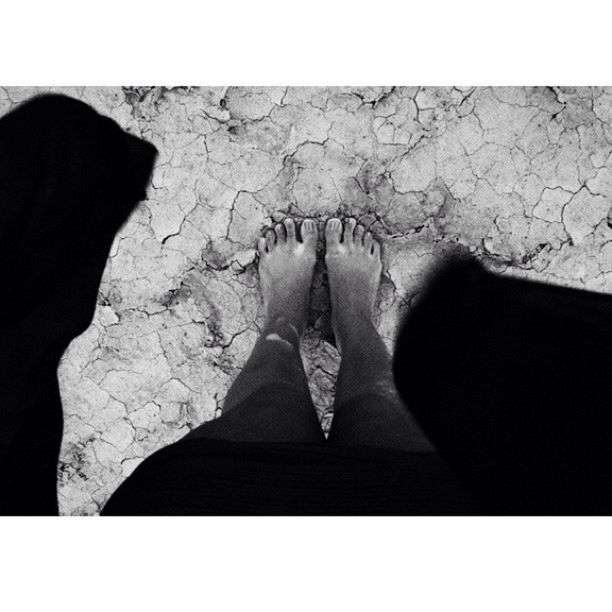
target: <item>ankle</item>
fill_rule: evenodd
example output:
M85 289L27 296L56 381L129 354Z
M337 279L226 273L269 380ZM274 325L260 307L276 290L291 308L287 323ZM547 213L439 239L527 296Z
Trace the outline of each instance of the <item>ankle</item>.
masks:
M297 317L293 318L283 314L277 314L273 313L268 315L267 314L264 330L268 333L275 333L279 335L284 339L293 343L299 343L305 329L304 323Z
M366 310L361 311L356 310L344 315L334 315L332 312L332 325L337 343L341 347L345 349L349 347L354 343L363 342L363 339L370 336L372 332L377 333L372 319L372 315Z

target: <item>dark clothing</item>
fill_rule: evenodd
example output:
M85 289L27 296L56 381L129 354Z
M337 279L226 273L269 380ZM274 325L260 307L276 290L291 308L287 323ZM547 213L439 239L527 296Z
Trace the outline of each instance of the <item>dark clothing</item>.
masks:
M234 442L226 440L191 440L182 441L158 451L143 463L113 494L103 510L104 515L411 515L441 515L478 514L482 511L465 493L454 475L436 453L414 453L374 447L344 447L325 444Z
M610 423L604 399L612 327L608 320L612 298L494 277L472 263L451 266L431 287L406 322L398 341L394 375L401 394L447 462L435 454L325 443L312 420L286 389L265 387L217 420L198 428L206 435L187 438L158 452L143 462L109 500L105 514L380 514L573 513L610 512ZM70 341L91 323L100 279L114 234L144 195L156 154L154 147L121 131L117 125L81 103L59 95L33 99L0 120L0 271L8 293L0 303L0 465L1 483L0 514L57 514L56 469L62 431L62 412L56 374L60 357ZM298 424L314 436L311 442L271 441L270 436L291 439ZM370 414L378 398L358 397L353 401L366 403ZM478 506L466 495L455 472L475 496ZM289 404L296 419L283 417Z
M302 398L287 385L274 384L263 387L221 417L200 427L198 437L184 439L159 451L143 462L112 496L103 510L103 514L170 514L294 515L309 514L321 515L340 514L363 515L399 514L476 514L481 510L466 493L456 477L437 453L412 453L383 448L350 445L346 446L326 442L311 405L296 409ZM363 397L351 401L348 407L358 411L360 401L380 406L381 397ZM303 442L279 442L296 439L298 434ZM285 418L290 405L290 418Z
M612 296L498 276L488 273L475 261L452 262L439 272L405 322L398 339L394 363L396 387L426 433L488 512L510 514L609 514L612 510L612 403L610 385L612 370Z

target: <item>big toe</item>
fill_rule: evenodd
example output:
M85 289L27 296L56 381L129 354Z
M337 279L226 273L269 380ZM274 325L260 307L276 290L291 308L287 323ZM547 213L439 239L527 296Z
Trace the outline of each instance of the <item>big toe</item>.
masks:
M301 234L302 240L304 244L310 247L316 244L317 238L317 227L315 221L312 219L304 219L301 226Z
M340 220L336 218L333 218L328 220L326 224L325 231L326 244L327 248L331 247L335 247L339 246L342 234L342 224Z

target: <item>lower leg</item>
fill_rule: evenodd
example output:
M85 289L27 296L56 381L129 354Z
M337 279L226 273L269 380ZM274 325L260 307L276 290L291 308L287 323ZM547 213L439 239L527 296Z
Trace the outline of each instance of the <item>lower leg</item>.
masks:
M225 414L245 400L256 391L265 386L275 383L282 383L290 386L303 395L309 396L309 391L306 376L300 354L299 337L295 327L286 319L281 317L270 321L267 321L259 337L247 362L227 393L221 413Z
M187 438L217 438L258 441L320 441L324 439L310 396L307 380L300 354L300 340L307 323L309 294L315 260L316 226L310 219L302 223L302 242L297 238L295 223L290 218L277 225L274 230L269 230L259 244L259 269L266 319L262 332L245 366L229 390L223 406L221 417L203 425L188 434Z
M345 331L341 364L336 387L335 413L330 440L337 443L373 445L417 452L424 452L434 450L412 415L399 398L393 380L390 357L372 322L364 319Z
M339 220L329 220L326 231L326 261L329 277L332 307L332 324L341 356L341 364L336 387L335 412L329 439L332 443L370 445L424 453L434 449L411 414L398 397L393 380L390 356L372 321L372 314L381 272L380 248L371 235L353 220L348 220L343 227Z
M356 396L367 394L375 394L395 403L400 403L392 377L390 356L371 319L364 316L355 316L349 324L341 325L335 336L343 339L338 341L341 348L341 363L337 381L335 402L336 406L341 406Z

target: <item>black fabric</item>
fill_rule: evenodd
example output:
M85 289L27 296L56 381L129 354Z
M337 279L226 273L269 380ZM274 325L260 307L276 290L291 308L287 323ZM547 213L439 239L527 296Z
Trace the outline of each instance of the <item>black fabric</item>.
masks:
M233 442L229 441L192 439L181 441L158 452L141 464L110 498L102 513L108 515L431 515L477 514L482 511L465 492L440 457L432 453L410 453L373 447L345 447L323 444Z
M612 373L612 296L549 285L489 273L473 260L454 261L439 270L404 324L399 335L393 368L398 390L424 430L487 511L508 514L609 514L612 510L612 400L609 381Z
M311 404L299 408L291 403L300 399L285 384L273 384L262 387L226 414L231 423L222 424L223 417L199 427L199 438L188 437L156 453L144 461L111 497L102 514L137 515L196 515L219 514L244 515L281 514L293 515L312 514L318 515L349 514L355 515L474 514L483 511L465 491L456 476L436 453L409 453L390 449L352 445L342 446L325 441ZM366 404L371 407L382 399L369 396L357 397L353 404L344 406L348 411ZM296 431L295 423L299 423L304 432Z
M57 514L56 474L63 419L56 372L60 357L71 340L86 329L93 316L99 283L114 235L139 200L143 199L156 154L153 146L122 131L117 124L79 101L64 96L48 95L32 99L0 119L0 274L5 292L0 307L0 514Z

